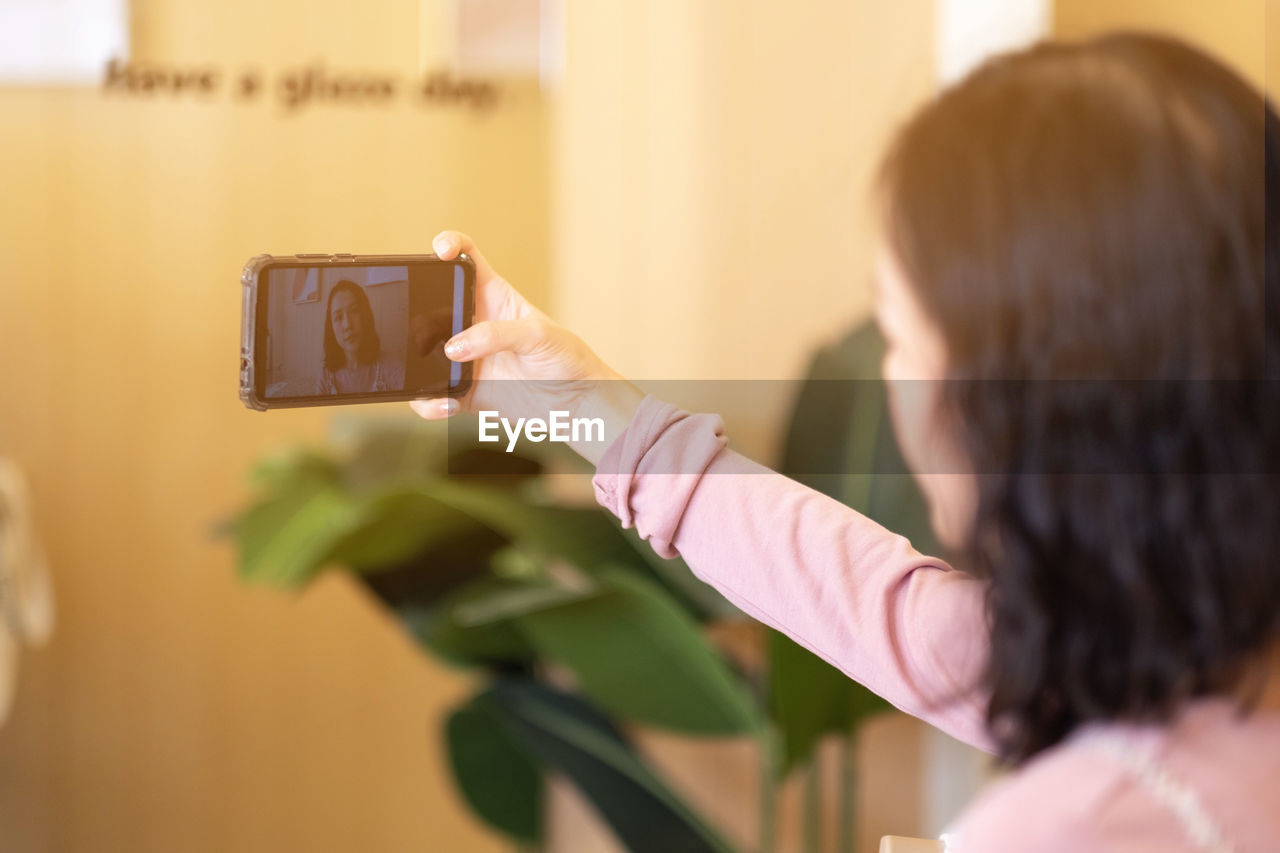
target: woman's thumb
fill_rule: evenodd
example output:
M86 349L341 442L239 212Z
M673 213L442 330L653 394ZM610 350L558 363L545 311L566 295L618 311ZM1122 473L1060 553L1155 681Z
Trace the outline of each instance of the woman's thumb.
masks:
M479 322L451 338L444 347L445 354L455 362L471 361L501 352L508 351L518 354L528 354L545 342L546 335L545 324L536 319L529 318L518 320L489 320Z

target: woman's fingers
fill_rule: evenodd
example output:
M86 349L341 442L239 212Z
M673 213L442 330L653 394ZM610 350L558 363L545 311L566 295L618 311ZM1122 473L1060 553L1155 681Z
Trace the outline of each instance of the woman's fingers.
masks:
M476 318L509 319L524 317L537 311L513 287L494 270L469 236L459 231L445 230L436 235L433 241L433 249L441 259L450 260L465 252L472 258L476 266Z
M496 273L475 245L473 240L467 235L457 231L445 230L436 235L432 242L434 253L443 260L451 260L461 253L465 253L471 257L476 264L477 278L477 284L483 284L497 277Z
M459 401L453 398L434 398L410 401L410 405L414 412L423 418L429 420L447 419L457 413L460 409Z
M471 361L501 352L512 352L520 355L529 354L546 342L547 336L546 324L539 319L528 318L520 320L488 320L477 323L451 338L444 347L445 354L455 362Z

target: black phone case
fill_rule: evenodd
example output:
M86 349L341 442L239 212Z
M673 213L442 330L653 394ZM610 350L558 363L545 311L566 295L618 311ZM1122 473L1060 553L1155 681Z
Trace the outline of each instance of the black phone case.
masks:
M336 398L290 399L284 400L267 398L259 392L258 383L257 328L260 274L270 264L282 263L332 267L359 267L375 265L401 265L439 260L435 254L413 254L357 255L338 253L334 254L301 254L284 256L258 255L246 262L241 274L242 294L242 318L240 364L240 399L250 409L265 411L272 409L344 405L371 402L401 402L420 398L420 394L401 391L375 392L364 394L346 394ZM475 297L475 263L468 255L462 254L449 263L462 263L466 271L462 327L469 327L474 321ZM460 383L435 395L441 397L462 397L468 393L472 384L473 364L464 362Z

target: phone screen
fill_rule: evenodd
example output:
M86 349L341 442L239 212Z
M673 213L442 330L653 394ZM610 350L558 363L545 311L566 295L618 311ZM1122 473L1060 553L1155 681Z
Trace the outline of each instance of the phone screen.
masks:
M444 344L470 322L473 299L473 267L468 263L430 258L394 264L271 262L259 272L256 353L258 395L269 405L337 403L456 394L470 381L469 366L450 361L443 352Z

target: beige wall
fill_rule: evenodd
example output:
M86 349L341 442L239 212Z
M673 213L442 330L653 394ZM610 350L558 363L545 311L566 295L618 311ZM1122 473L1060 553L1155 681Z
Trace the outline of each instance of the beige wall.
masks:
M1265 34L1275 21L1268 22L1268 4L1274 5L1274 0L1214 0L1210 2L1186 2L1182 0L1055 0L1055 34L1069 38L1084 36L1107 29L1128 28L1151 29L1175 35L1207 50L1228 63L1258 86L1263 85L1266 73L1265 50Z
M1277 89L1280 85L1280 0L1267 0L1266 10L1265 33L1266 44L1264 57L1266 85L1270 97L1274 100Z
M799 2L780 15L774 3L661 1L639 4L574 2L567 39L569 78L556 108L555 147L557 301L563 314L627 374L660 378L776 378L794 376L809 349L869 309L867 188L879 151L894 125L931 90L932 81L932 14L927 4Z
M454 793L435 737L444 712L469 689L464 679L426 659L356 589L334 577L301 596L244 587L235 579L230 547L210 542L212 524L245 500L244 471L260 452L324 436L331 416L323 411L248 412L236 398L240 265L262 251L429 251L429 236L447 224L486 234L493 258L535 294L545 293L547 194L544 108L527 86L513 102L483 117L456 110L333 106L286 118L268 104L107 97L93 88L0 88L0 257L0 451L26 465L57 586L61 625L51 646L24 657L15 715L0 732L0 848L8 853L208 851L506 849L468 816ZM317 0L135 0L136 58L276 70L323 57L331 67L416 73L419 2L403 0L348 4Z
M565 87L555 102L553 155L556 309L624 375L652 379L777 379L798 376L810 352L868 314L870 306L870 182L880 149L895 125L932 89L932 6L924 3L839 3L811 0L790 4L784 14L768 0L697 2L598 3L570 2ZM737 445L762 454L773 453L784 397L747 410L735 423Z

